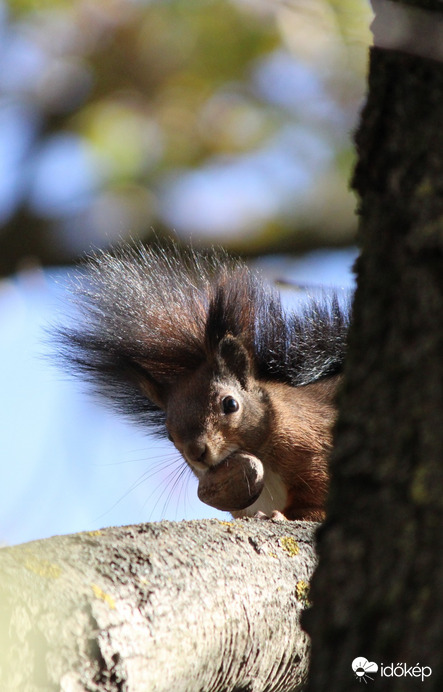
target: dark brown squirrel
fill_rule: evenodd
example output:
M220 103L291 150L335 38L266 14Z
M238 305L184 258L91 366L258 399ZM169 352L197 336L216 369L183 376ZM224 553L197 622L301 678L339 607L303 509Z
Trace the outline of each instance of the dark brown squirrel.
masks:
M85 272L77 275L74 286L80 313L76 326L57 330L62 358L92 381L96 391L121 411L173 442L199 480L199 499L236 517L251 516L262 513L294 519L322 520L328 483L328 456L331 445L331 431L335 416L335 394L343 364L348 326L348 311L340 307L337 297L309 302L301 313L284 311L277 291L243 263L218 250L205 254L173 247L124 247L113 253L98 253L89 258Z

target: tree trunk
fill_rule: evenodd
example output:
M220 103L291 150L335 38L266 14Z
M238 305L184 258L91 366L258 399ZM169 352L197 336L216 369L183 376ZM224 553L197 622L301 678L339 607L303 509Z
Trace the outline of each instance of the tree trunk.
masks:
M327 520L319 535L319 567L312 581L313 608L304 621L313 641L309 692L355 690L356 679L367 682L367 676L350 666L356 657L378 664L369 675L376 680L376 689L393 692L411 689L443 690L443 227L443 64L436 60L376 47L371 51L368 98L357 137L359 159L353 183L361 198L360 242L363 250L359 260L353 325L331 469L332 479ZM432 12L426 15L441 30L442 13ZM404 47L410 52L414 42Z
M287 691L298 690L307 673L308 637L300 628L300 615L308 600L308 583L315 563L313 523L248 520L225 521L209 520L173 523L160 522L53 538L0 550L0 687L1 691L44 692L59 690L67 692L158 692Z

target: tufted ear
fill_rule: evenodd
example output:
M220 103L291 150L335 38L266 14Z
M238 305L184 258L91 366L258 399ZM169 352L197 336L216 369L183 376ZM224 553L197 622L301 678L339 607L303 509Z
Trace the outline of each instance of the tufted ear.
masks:
M132 377L136 382L139 388L148 399L160 409L165 410L167 398L167 390L166 386L161 384L153 378L143 365L142 361L132 361L130 368L130 373Z
M145 377L140 382L143 393L157 406L161 409L165 411L167 398L166 396L166 389L150 377Z
M218 352L221 363L240 383L241 387L245 389L247 386L247 381L252 372L252 363L249 355L246 349L240 340L230 335L226 335L219 343Z

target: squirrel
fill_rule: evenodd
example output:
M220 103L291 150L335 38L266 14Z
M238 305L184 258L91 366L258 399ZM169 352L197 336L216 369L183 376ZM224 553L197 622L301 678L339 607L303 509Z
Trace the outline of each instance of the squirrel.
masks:
M344 360L349 319L348 310L340 306L336 295L318 301L310 300L301 312L284 311L278 291L240 260L234 259L221 249L205 253L173 246L123 246L115 252L98 252L87 258L86 271L78 273L72 282L80 315L74 326L57 328L58 353L69 366L92 382L95 390L116 408L172 442L199 480L198 495L203 502L231 513L233 517L259 516L318 521L323 520L328 481L328 456L331 448L332 428L336 415L335 396Z

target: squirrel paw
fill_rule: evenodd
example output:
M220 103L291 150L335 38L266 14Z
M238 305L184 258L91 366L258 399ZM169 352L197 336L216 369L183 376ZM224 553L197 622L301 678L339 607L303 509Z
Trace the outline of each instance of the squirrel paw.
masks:
M261 511L257 511L254 516L254 518L264 520L287 521L286 517L279 511L278 510L274 510L271 514L270 516Z

